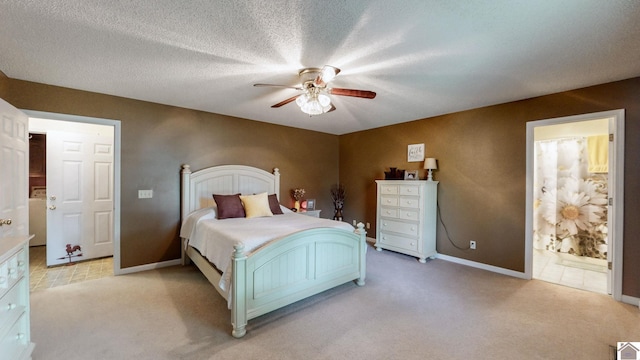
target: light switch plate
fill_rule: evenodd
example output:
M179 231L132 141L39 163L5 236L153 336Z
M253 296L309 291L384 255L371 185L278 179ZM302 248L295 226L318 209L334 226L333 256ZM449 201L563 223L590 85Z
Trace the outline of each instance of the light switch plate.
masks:
M153 196L153 190L139 190L138 193L138 197L139 199L148 198L152 198Z

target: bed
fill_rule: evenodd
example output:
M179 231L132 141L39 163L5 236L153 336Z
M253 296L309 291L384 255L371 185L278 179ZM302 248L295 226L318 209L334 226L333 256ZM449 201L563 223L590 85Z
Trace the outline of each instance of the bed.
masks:
M350 225L326 219L314 219L306 215L292 213L282 206L283 214L270 217L282 221L288 218L314 223L310 228L283 235L256 247L250 239L239 241L223 253L230 264L227 270L224 265L217 267L199 250L193 246L203 226L216 226L225 222L231 224L246 221L248 228L257 228L258 224L266 222L265 218L229 219L219 220L210 214L217 209L213 194L261 194L266 193L279 199L280 175L277 168L271 173L257 168L241 165L224 165L207 168L192 172L189 165L182 165L182 223L181 234L182 242L182 264L193 263L226 300L231 311L232 335L237 338L244 337L249 320L303 299L351 281L362 287L365 283L366 271L366 233L361 222L355 229Z

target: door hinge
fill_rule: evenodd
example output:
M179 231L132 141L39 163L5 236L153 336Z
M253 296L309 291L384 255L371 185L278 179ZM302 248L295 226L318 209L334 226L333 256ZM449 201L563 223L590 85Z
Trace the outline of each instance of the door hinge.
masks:
M609 141L612 142L613 142L614 138L614 134L609 134Z
M612 206L613 204L613 199L611 196L609 199L609 206Z
M607 264L608 266L608 270L612 270L612 262L608 262Z

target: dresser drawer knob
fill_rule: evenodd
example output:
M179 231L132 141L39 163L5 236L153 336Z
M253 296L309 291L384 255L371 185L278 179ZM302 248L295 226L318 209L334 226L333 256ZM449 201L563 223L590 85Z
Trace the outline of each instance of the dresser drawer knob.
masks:
M11 310L15 309L17 305L14 303L9 303L7 306L7 310Z
M407 189L407 192L410 193L412 192L412 189Z
M417 229L415 227L411 227L411 230L414 231Z
M19 340L23 339L25 336L25 334L23 333L19 333L16 335L16 339Z
M10 275L15 274L16 270L15 268L9 268L8 270L8 274Z
M23 267L25 265L25 261L20 260L19 262L18 260L18 267Z
M415 246L416 243L415 242L411 242L410 244L411 246Z

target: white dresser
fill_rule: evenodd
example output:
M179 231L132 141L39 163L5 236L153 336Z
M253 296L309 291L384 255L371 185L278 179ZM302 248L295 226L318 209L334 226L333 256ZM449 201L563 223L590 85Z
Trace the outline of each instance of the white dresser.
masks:
M34 346L30 339L30 321L29 288L28 237L9 237L0 239L0 359L30 359Z
M437 182L424 180L376 180L377 189L376 241L375 246L378 251L386 249L414 256L418 258L423 264L428 256L432 258L436 255Z

